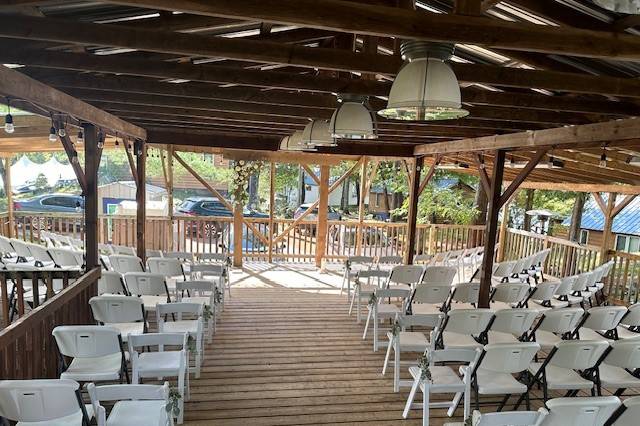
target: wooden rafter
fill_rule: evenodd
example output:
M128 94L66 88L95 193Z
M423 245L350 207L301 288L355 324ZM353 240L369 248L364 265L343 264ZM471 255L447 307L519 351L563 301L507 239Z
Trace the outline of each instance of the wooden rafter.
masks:
M304 170L314 181L319 187L320 185L320 179L314 172L307 164L301 164L301 165Z
M590 192L616 192L620 194L630 195L640 194L640 186L615 185L611 184L591 184L577 183L555 182L526 181L521 184L521 188L528 189L554 190L559 191Z
M545 155L548 149L544 148L539 150L538 150L516 177L509 185L500 196L499 201L499 208L503 206L510 198L513 193L517 190L520 185L529 175L533 171L536 166Z
M602 196L599 192L593 192L592 194L598 206L603 213L605 213L607 209L607 205Z
M482 154L476 153L474 157L478 170L480 182L486 194L489 194L491 185L489 179L486 169L484 166L484 159Z
M418 189L418 196L422 194L429 183L437 171L437 167L440 163L441 159L441 155L436 155L432 164L431 164Z
M633 195L628 195L619 203L615 206L612 213L613 217L615 217L626 207L637 197L637 194Z
M86 194L87 186L87 180L83 169L78 160L78 154L68 134L64 136L59 136L60 141L67 155L67 157L74 171L80 187L83 193ZM54 126L57 132L64 125L58 121L54 122Z

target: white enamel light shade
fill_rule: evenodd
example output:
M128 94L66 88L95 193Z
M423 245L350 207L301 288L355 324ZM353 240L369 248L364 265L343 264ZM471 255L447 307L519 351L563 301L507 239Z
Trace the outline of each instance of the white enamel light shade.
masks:
M614 12L628 14L640 14L640 0L593 0L596 4L603 8Z
M280 150L293 151L310 151L315 150L314 147L308 147L303 141L303 135L302 131L295 131L292 135L283 137L280 144Z
M387 108L377 112L382 116L389 119L409 121L425 121L455 119L469 115L468 111L461 108L461 101L460 88L455 74L448 64L438 58L419 58L405 64L394 80L389 96Z
M333 147L337 145L334 138L331 135L329 122L326 120L313 120L305 127L302 133L302 142L309 147L325 146L326 147Z
M374 118L366 106L359 102L351 101L348 100L341 103L334 112L329 125L331 136L340 139L376 139L377 137Z

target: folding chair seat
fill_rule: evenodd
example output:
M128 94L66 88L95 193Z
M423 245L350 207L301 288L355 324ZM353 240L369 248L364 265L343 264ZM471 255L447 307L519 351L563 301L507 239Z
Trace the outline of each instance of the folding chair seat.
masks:
M387 283L390 271L385 270L371 269L369 270L362 270L357 272L349 309L349 315L351 315L355 303L356 306L357 323L361 323L361 300L369 300L376 290L381 289ZM362 284L362 280L366 280L366 283Z
M148 328L146 321L143 303L140 297L119 295L103 295L92 297L89 301L92 310L93 318L102 325L108 326L119 330L121 334L123 342L127 342L128 335L133 334L142 334L146 332Z
M538 315L537 311L525 308L515 308L511 309L506 309L495 311L495 317L488 331L488 343L496 343L517 342L525 339L535 320Z
M112 251L113 249L113 254L117 255L136 256L137 254L135 248L127 246L115 245L111 245Z
M422 407L423 425L429 425L430 408L447 408L447 414L450 418L454 413L461 399L463 399L463 418L468 418L470 414L471 374L481 354L480 350L451 349L447 350L433 350L428 352L429 368L432 380L422 380L422 368L418 366L411 366L408 371L414 380L403 413L403 418L408 419L410 409ZM430 394L443 394L441 393L455 394L452 401L431 401ZM453 367L445 365L436 365L436 363L449 363L462 364L464 367L462 375ZM415 396L419 389L423 395L422 404L413 404Z
M474 410L470 419L472 426L503 426L507 425L512 426L541 426L549 412L545 408L541 408L537 411L507 411L481 414L479 410ZM444 426L466 426L464 423L445 423Z
M567 396L576 394L581 390L594 390L594 380L597 380L597 366L600 359L610 345L606 341L566 340L557 343L544 361L531 363L528 369L533 378L530 383L530 389L536 383L540 383L543 389L544 401L548 399L548 390L567 391Z
M514 343L497 343L485 345L481 357L473 374L475 395L476 409L479 409L479 395L505 395L498 411L506 404L510 395L524 395L529 410L529 398L527 385L517 380L513 374L520 374L526 371L529 365L540 348L536 342L518 342Z
M371 269L375 258L368 256L350 256L345 260L344 267L342 282L340 292L342 294L346 284L347 290L347 294L349 298L351 295L351 283L357 276L358 272Z
M632 388L640 388L640 379L636 373L640 367L640 339L627 339L612 342L610 349L598 367L599 374L598 378L601 386L615 392L616 397L622 395L625 389Z
M164 385L142 385L138 384L126 385L110 385L96 386L92 383L87 384L85 388L90 397L93 409L96 414L97 426L122 426L126 425L149 426L173 426L169 399L170 391L169 383L165 381ZM105 407L101 403L107 401L114 404L107 418Z
M554 299L554 296L561 285L561 281L547 281L538 284L532 288L526 299L521 304L521 306L528 307L541 311L557 308L563 308L568 306L568 302L562 302ZM554 307L554 302L556 303Z
M543 420L542 426L603 426L616 410L620 407L621 403L620 399L614 396L606 396L604 397L591 397L557 398L547 401L546 405L549 411L549 415Z
M187 279L182 263L179 259L172 258L154 257L147 259L147 263L149 272L156 274L164 275L167 286L170 290L175 290L177 281L186 281Z
M98 295L109 294L122 294L127 295L128 293L127 289L124 283L123 277L119 272L113 271L102 271L101 276L98 281Z
M419 353L421 354L426 351L435 349L435 337L438 335L440 326L444 317L444 313L438 316L408 315L397 315L393 329L387 333L388 345L381 375L385 375L392 350L394 354L393 369L394 367L394 392L398 392L401 386L409 386L412 384L400 380L401 352ZM407 331L407 327L412 329L417 326L431 329L428 337L424 332L418 331Z
M628 398L623 401L621 406L617 408L615 412L609 418L606 423L607 426L611 425L620 426L637 426L640 415L640 397L636 396L637 397Z
M88 426L93 414L93 409L91 405L85 406L82 402L78 383L72 380L48 379L38 379L34 380L0 380L0 416L10 421L17 422L17 426Z
M471 309L476 307L478 302L480 287L480 283L476 282L469 283L460 283L454 285L451 291L451 296L446 310L467 309Z
M188 303L182 302L176 303L157 304L156 315L159 333L183 333L194 340L195 344L194 352L195 360L195 367L189 370L195 371L196 378L200 377L202 362L204 355L204 332L202 314L203 316L203 305L199 303ZM172 322L169 317L175 318ZM190 318L183 318L188 315ZM187 358L189 361L189 353Z
M144 266L142 260L136 256L117 254L108 256L110 265L113 270L122 274L133 272L145 272Z
M599 340L610 339L617 340L616 330L621 320L627 313L628 309L623 306L599 306L591 308L587 311L582 323L578 330L577 335L579 339L586 340Z
M396 316L405 312L408 301L410 295L409 291L404 288L382 288L375 291L374 296L368 305L368 313L363 334L363 339L365 341L370 322L373 322L373 348L374 352L385 344L379 341L379 322L385 320L394 320ZM383 303L385 299L390 299L399 300L395 303Z
M437 342L437 346L446 349L474 349L483 347L482 341L494 318L494 312L489 309L461 309L448 311L440 336Z
M176 298L177 302L190 303L198 303L203 305L203 311L208 309L208 318L205 318L203 313L203 320L206 320L206 333L210 344L216 327L216 303L214 282L205 280L199 281L190 280L176 283Z
M616 328L616 332L619 340L620 339L640 338L640 303L636 303L636 304L629 306L627 312L620 322L620 325Z
M538 322L530 333L529 340L535 341L540 344L542 350L547 351L553 348L559 342L563 340L572 338L584 315L584 311L580 308L562 308L564 309L550 310L545 311Z
M188 336L184 333L150 333L139 335L130 335L128 346L132 368L132 384L138 384L142 379L149 378L153 380L176 377L177 390L182 397L179 401L180 412L178 416L178 423L182 423L184 411L184 401L190 398L190 388L188 366Z
M523 283L502 283L493 287L492 291L490 308L496 310L520 307L529 294L530 290L529 284Z
M124 274L123 278L130 295L139 296L142 300L146 311L152 311L156 310L156 305L162 303L170 303L171 299L169 291L166 284L164 275L145 272L129 272Z
M77 325L73 326L57 326L52 333L55 339L60 357L60 362L62 366L61 379L69 379L81 382L122 380L124 376L129 383L127 364L121 335L118 329L106 326ZM68 365L63 357L70 357L74 359Z

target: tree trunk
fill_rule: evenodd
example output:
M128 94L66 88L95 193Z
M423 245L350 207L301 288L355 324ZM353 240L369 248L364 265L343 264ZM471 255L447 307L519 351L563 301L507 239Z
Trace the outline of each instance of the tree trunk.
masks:
M306 195L305 186L305 181L304 177L305 175L304 171L302 167L300 167L299 170L298 191L298 205L304 204L305 202Z
M525 212L530 211L533 207L534 193L534 189L528 189L524 191L526 197L524 210L525 214L524 218L523 227L524 225L524 230L529 231L531 230L531 221L532 217Z
M475 205L478 211L478 214L475 220L476 225L486 225L486 219L488 203L488 198L483 186L479 184L476 192L475 201Z
M572 213L569 231L569 240L571 241L578 242L580 238L581 222L586 197L586 193L579 192L576 196L573 208Z
M390 211L389 196L388 189L386 184L383 184L383 202L384 210L388 216Z
M340 207L343 212L348 214L349 212L349 195L351 179L347 178L343 183L342 185L341 194L341 200Z

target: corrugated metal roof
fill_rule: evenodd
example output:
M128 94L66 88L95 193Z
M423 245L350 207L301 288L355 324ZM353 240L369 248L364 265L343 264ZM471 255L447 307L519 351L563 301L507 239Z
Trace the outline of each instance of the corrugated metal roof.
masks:
M623 234L640 235L640 197L636 197L633 201L620 212L614 219L612 226L612 232L616 234ZM591 230L602 231L604 228L604 216L594 199L591 196L585 205L582 217L581 228ZM571 218L566 218L562 225L569 226ZM616 205L622 202L625 197L619 197L616 201ZM609 196L605 194L603 198L606 202Z

